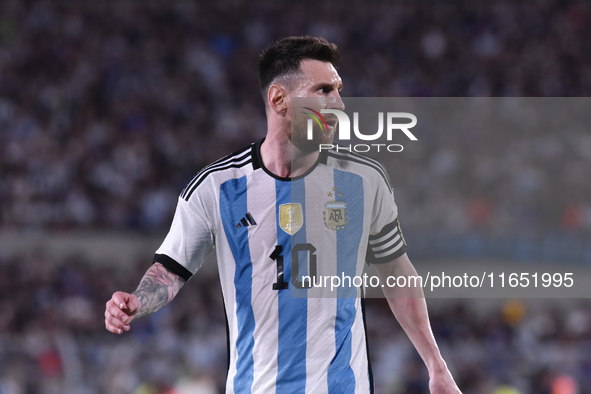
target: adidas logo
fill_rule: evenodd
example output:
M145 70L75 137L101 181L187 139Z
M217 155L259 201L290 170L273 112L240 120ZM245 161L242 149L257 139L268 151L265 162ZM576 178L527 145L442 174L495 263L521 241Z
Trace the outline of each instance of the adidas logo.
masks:
M247 212L245 215L235 227L238 228L244 227L248 227L250 225L255 225L257 224L250 212Z

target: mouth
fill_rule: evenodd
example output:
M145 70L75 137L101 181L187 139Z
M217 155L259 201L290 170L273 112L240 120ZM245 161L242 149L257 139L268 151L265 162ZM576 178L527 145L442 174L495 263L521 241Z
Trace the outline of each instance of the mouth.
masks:
M338 123L338 119L334 118L330 117L332 118L325 118L326 123L329 128L334 129Z

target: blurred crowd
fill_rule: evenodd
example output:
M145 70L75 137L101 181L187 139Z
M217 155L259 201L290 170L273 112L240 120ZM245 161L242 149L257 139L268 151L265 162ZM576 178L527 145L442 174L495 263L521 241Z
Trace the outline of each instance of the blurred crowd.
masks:
M197 275L188 282L173 302L155 314L132 322L132 330L120 336L107 332L103 325L104 303L116 289L134 289L146 266L145 257L133 267L113 267L108 264L93 265L76 256L58 263L38 252L0 261L0 394L217 394L223 392L226 370L226 329L220 287L216 277ZM436 300L429 300L433 330L445 358L464 394L591 394L591 303L587 300L555 302L497 300L488 306L479 304L482 300L449 300L445 304L433 305ZM367 320L372 367L378 394L427 394L427 371L408 339L393 317L384 299L367 299Z
M260 0L186 1L0 1L0 230L34 230L58 232L85 230L136 230L158 232L167 231L179 192L201 167L265 135L266 123L256 75L258 55L273 40L289 35L316 34L338 44L343 57L338 70L344 82L343 96L364 97L591 96L591 5L583 1L459 2L268 2ZM150 256L131 266L91 265L79 255L58 263L40 252L0 260L0 394L148 394L221 393L226 367L225 323L219 285L212 277L196 275L168 308L134 323L132 331L118 338L103 328L104 304L115 290L134 290ZM577 128L563 130L535 128L516 135L510 127L483 134L468 127L458 128L452 136L433 133L386 164L394 184L401 220L412 253L439 256L444 249L499 251L515 240L516 253L528 248L557 260L574 251L573 259L591 261L591 183L588 176L591 160L591 137L588 118ZM591 394L591 305L584 301L536 308L528 303L504 302L484 313L475 300L450 303L431 310L433 328L445 357L465 394ZM383 300L368 300L368 328L377 394L426 394L426 371ZM537 236L548 249L524 241Z
M260 1L182 2L135 2L131 1L67 2L3 0L0 7L0 229L49 229L112 228L162 231L168 226L178 193L201 167L265 135L266 123L255 71L260 51L274 39L295 34L321 35L338 44L343 56L339 71L345 83L344 97L591 96L591 7L586 2L552 1L425 4L378 2L368 5L358 2L280 3ZM591 161L591 137L585 128L564 133L527 133L516 138L512 130L497 130L494 135L472 137L473 130L463 129L451 138L440 134L420 141L420 151L415 156L400 154L390 174L409 213L401 218L407 230L423 231L438 226L453 232L503 232L591 231L591 188L585 172Z

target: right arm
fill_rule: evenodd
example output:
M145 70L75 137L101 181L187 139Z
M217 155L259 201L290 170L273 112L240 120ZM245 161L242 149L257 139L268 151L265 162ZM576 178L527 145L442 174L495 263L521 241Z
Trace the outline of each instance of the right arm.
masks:
M110 300L106 303L105 318L105 325L108 331L119 334L130 329L129 323L135 318L147 315L156 311L171 301L176 295L185 282L182 278L166 269L161 263L154 263L148 270L143 277L136 291L131 294L123 292L115 292Z
M187 188L194 192L189 200L190 195L184 196L185 192L179 197L175 213L170 230L159 249L155 253L154 262L144 275L136 291L131 294L123 292L116 292L106 304L105 317L105 325L108 331L116 334L120 334L130 329L129 324L134 318L144 316L158 310L172 300L187 280L196 272L213 248L214 242L214 226L209 218L207 210L214 206L216 200L213 189L209 183L202 183L200 187L196 188L192 186L193 181ZM168 270L159 260L172 264L171 268L174 272Z

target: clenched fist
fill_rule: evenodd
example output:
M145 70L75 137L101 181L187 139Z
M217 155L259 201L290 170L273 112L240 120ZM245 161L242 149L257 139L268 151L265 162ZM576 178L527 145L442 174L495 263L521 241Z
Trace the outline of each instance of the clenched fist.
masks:
M130 329L129 323L132 321L140 309L141 303L135 295L119 291L114 293L111 299L106 303L105 318L105 325L107 330L116 334L120 334Z

